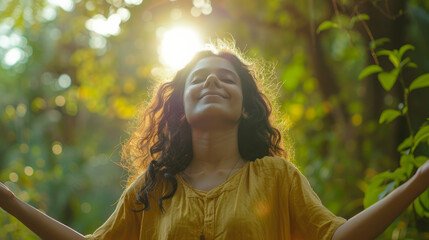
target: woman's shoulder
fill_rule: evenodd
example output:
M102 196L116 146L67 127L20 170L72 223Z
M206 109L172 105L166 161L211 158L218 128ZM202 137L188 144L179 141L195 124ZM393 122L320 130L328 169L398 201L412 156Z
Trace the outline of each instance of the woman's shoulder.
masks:
M283 174L290 174L296 171L298 171L294 164L288 160L282 157L274 156L264 156L266 157L259 158L252 162L252 167L257 168L260 170L273 172L271 171L279 172Z
M137 174L129 178L125 190L126 193L136 195L144 185L146 177L145 176L145 170L144 172Z

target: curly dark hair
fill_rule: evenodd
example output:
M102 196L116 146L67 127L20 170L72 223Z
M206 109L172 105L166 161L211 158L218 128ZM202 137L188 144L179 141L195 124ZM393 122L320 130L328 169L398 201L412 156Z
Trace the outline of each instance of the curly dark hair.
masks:
M129 168L134 169L134 174L129 178L129 182L134 180L139 172L146 170L144 186L138 191L137 203L143 204L143 208L135 211L149 210L149 195L160 183L165 183L170 186L171 191L166 193L158 199L159 208L163 211L163 200L173 197L177 189L177 182L175 175L185 170L189 165L193 157L191 133L191 128L185 117L183 98L186 78L197 62L206 57L215 56L223 58L230 62L237 72L241 80L243 97L243 107L249 116L240 120L238 130L238 140L239 152L242 158L247 161L252 161L265 156L284 156L285 152L282 146L281 132L273 126L271 117L272 107L266 95L260 91L260 87L258 87L256 74L251 65L246 65L237 55L227 51L220 51L216 53L209 51L201 51L195 55L191 61L182 69L178 71L172 81L161 84L149 107L145 108L136 128L128 141L124 146L122 159L126 161Z

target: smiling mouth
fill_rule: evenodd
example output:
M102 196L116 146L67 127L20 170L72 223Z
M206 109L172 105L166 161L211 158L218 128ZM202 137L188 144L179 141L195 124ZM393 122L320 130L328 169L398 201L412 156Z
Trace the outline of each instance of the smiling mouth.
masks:
M222 95L217 93L205 93L207 94L203 94L200 98L201 99L205 97L216 97L227 98Z
M223 96L215 94L207 94L209 95L205 95L201 98L208 97L218 97L223 98Z

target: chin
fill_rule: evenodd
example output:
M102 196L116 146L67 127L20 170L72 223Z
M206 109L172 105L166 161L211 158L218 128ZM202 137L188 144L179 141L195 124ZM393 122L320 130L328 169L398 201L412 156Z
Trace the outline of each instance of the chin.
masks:
M187 117L189 125L192 127L201 128L210 128L229 127L233 127L237 126L238 127L240 116L241 115L238 116L230 114L226 114L225 112L215 111L204 111L206 112L200 114L188 117Z

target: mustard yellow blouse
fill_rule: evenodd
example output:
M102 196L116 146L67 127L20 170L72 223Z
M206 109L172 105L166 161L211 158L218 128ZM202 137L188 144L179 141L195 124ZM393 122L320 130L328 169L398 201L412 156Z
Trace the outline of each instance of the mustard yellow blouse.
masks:
M153 193L150 202L150 210L136 213L132 209L141 209L142 205L136 204L136 194L143 184L143 174L124 191L117 204L115 211L104 224L91 235L87 235L85 239L94 240L135 240L152 239L165 240L170 239L199 240L202 234L206 240L219 239L244 239L248 240L277 239L299 240L306 239L329 240L337 228L347 220L337 217L324 207L304 176L287 160L277 157L265 157L251 162L247 162L245 166L236 172L222 184L207 192L195 189L185 182L180 175L176 176L178 183L177 191L172 199L163 201L165 212L161 213L156 200L162 195L163 187Z

